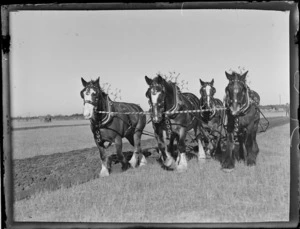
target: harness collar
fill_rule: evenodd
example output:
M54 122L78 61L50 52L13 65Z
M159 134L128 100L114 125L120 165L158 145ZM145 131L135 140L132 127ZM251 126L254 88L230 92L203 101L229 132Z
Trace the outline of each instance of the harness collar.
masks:
M95 121L91 119L91 123L95 125L98 127L103 127L111 121L113 117L113 114L111 113L112 109L113 102L110 99L108 95L106 99L106 104L107 110L103 110L101 111L106 111L107 113L106 112L104 116L96 125L95 122ZM99 113L101 112L98 112L98 108L96 105L94 108L94 112L98 114Z
M173 106L168 110L164 112L166 113L172 113L178 110L179 105L178 101L179 101L178 93L178 89L176 85L174 84L172 85L173 89L173 96L175 99Z

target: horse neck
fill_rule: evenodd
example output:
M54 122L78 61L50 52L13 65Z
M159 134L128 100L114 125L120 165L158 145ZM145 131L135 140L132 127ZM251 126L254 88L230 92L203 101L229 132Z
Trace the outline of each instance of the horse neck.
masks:
M247 109L248 111L249 106L251 105L251 101L249 93L250 93L250 89L248 85L247 86L246 82L244 82L244 85L246 89L246 93L245 97L246 95L246 100L245 104L243 104L240 110L241 113L244 113Z
M165 104L166 110L174 109L177 103L177 98L176 100L177 95L176 90L176 85L165 83L165 91L166 89L165 94L166 92L165 100Z
M99 93L102 93L101 97L100 95L99 95L97 107L97 111L109 111L112 109L109 107L108 100L110 100L108 95L102 92ZM109 114L105 113L97 113L95 116L96 121L102 120L106 118Z

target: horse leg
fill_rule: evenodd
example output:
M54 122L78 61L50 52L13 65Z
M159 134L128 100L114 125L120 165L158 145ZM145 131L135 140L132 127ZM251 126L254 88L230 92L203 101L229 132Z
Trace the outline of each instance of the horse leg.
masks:
M259 151L258 145L256 139L256 135L258 126L258 122L255 122L254 125L254 127L251 134L249 136L248 141L246 145L247 149L248 149L248 153L246 162L248 166L251 166L256 164L256 158Z
M141 147L141 137L142 133L140 131L136 131L134 134L133 139L134 137L134 151L132 156L129 162L132 167L135 168L137 164L139 155L142 153ZM140 166L146 165L147 163L145 156L142 154L142 157L140 162Z
M225 153L222 164L222 170L225 172L230 172L234 169L235 163L233 154L234 144L234 137L233 133L228 133L227 136L226 152Z
M177 170L179 172L183 172L187 170L187 162L185 149L186 149L185 141L186 135L186 128L182 128L180 129L179 138L178 147L179 155L177 159L177 163L176 164L178 163Z
M205 152L205 156L206 158L204 159L211 159L212 154L214 150L214 144L211 142L214 140L210 139L209 138L209 142L207 147L207 151Z
M171 155L170 149L173 149L173 141L174 139L172 135L169 137L171 137L169 146L168 148L167 141L167 133L164 129L162 133L162 134L161 138L162 137L161 141L163 142L164 146L163 145L164 151L164 156L165 156L164 160L164 164L165 166L170 168L174 166L175 162L173 157Z
M122 170L124 171L128 169L129 165L122 151L122 140L121 136L116 136L115 140L115 144L116 152L118 159L121 162L122 166Z
M203 147L203 143L202 143L200 135L199 134L197 138L198 144L198 161L205 162L203 161L207 158L206 157L205 151ZM201 132L206 136L203 132L202 130Z
M96 144L99 150L100 156L101 169L100 172L99 176L101 177L105 177L110 175L109 174L111 169L111 163L110 159L106 153L103 147L98 143L96 139L95 140Z

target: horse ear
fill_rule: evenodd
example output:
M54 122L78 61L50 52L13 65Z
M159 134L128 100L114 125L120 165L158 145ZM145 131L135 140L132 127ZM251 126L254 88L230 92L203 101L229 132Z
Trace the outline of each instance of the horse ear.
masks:
M225 71L226 76L228 80L232 80L233 76Z
M204 84L204 83L200 78L199 80L202 87Z
M86 87L87 83L81 76L82 85L85 87Z
M99 77L95 80L95 84L98 84L96 85L100 87L100 77Z
M241 77L242 80L245 81L247 73L249 72L247 70Z
M157 81L159 84L163 82L163 79L160 74L159 76L158 74Z
M149 78L146 76L145 75L145 79L148 85L150 86L152 84L153 80Z
M211 83L212 87L214 83L214 79L212 79Z

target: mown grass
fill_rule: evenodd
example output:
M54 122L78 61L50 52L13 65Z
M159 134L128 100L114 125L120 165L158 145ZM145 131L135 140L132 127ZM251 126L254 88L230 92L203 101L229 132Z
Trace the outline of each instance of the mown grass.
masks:
M260 151L256 167L247 167L242 163L237 163L236 168L232 173L225 173L220 170L220 164L213 160L200 164L194 158L189 163L189 170L183 174L162 170L158 164L153 164L139 169L131 169L124 173L114 174L106 178L94 180L68 189L63 187L57 191L40 193L36 194L28 200L17 201L14 205L14 216L16 221L102 222L190 222L250 222L287 221L289 216L289 189L290 173L289 160L290 156L289 145L289 124L274 128L270 131L259 135L258 140Z
M28 158L40 155L47 155L55 153L66 152L73 150L77 150L86 148L90 148L95 146L92 133L88 124L86 120L71 120L67 121L57 121L47 125L54 128L46 128L47 126L44 126L45 128L33 129L14 131L12 133L13 159L21 159ZM284 123L288 122L289 118L276 117L272 117L274 118L269 118L270 124L269 130L274 123L274 126L278 125L278 122ZM145 128L145 133L153 133L153 129L151 124L148 124ZM31 124L23 124L29 125L28 128L36 127L36 122L32 122ZM147 135L143 135L142 141L150 137ZM65 126L59 127L54 127L52 126L59 124ZM77 126L84 123L88 125L82 126ZM125 139L124 142L128 142ZM143 142L142 145L143 148Z

